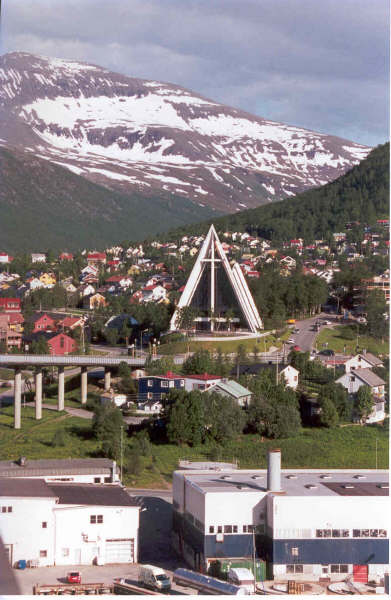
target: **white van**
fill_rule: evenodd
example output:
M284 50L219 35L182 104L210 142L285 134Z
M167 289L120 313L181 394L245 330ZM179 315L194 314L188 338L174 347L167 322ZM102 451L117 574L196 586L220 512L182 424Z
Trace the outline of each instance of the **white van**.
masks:
M166 574L164 570L158 567L150 565L141 565L139 569L138 581L144 586L154 590L166 592L170 591L171 587L171 581L167 574Z
M228 582L238 586L246 589L249 593L253 594L255 582L253 573L249 569L245 568L230 568L228 575Z

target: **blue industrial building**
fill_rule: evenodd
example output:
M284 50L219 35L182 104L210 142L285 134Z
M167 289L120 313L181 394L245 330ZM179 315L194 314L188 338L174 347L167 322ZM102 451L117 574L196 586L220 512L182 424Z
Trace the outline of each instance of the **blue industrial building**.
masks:
M216 573L216 565L240 559L252 560L254 551L257 558L265 560L268 566L268 576L282 581L292 579L316 581L324 577L337 581L351 576L353 580L362 582L381 580L388 568L389 559L388 540L389 503L388 472L380 470L280 470L280 451L271 451L268 470L211 469L207 468L175 471L173 483L173 544L192 568Z

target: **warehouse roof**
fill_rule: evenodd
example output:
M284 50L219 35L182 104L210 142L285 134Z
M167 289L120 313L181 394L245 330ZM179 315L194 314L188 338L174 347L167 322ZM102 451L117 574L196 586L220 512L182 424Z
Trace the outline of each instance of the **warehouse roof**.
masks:
M281 493L291 496L315 496L356 495L381 496L388 495L388 484L389 476L387 470L320 470L316 469L310 470L294 470L289 469L281 471ZM180 471L192 487L198 488L202 493L226 493L230 492L243 493L267 493L267 470L258 470L190 471ZM365 486L359 485L365 482Z
M0 490L0 497L25 497L29 498L33 497L38 498L55 498L57 497L56 493L49 488L43 479L16 479L8 478L1 481Z
M92 474L97 472L109 474L115 462L106 458L88 458L86 459L40 459L34 460L30 459L26 459L23 467L19 461L0 461L0 477L32 477L54 475L63 475Z
M132 497L119 485L108 486L104 485L88 484L70 484L56 483L54 484L47 484L48 488L59 498L59 504L85 505L96 506L139 506L134 497Z

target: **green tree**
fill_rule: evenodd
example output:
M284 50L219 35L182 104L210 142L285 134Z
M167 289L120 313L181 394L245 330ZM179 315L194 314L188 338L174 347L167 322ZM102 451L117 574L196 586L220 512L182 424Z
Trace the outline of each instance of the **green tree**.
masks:
M203 398L200 392L195 391L191 392L179 391L171 392L169 396L169 402L167 414L167 435L169 440L180 445L186 444L197 445L202 442L204 433L204 407Z
M33 340L30 346L30 354L34 354L38 355L45 354L50 354L50 349L47 341L44 337L40 337L36 340Z
M120 455L121 428L123 425L123 417L121 412L118 408L107 404L102 405L98 405L95 407L92 421L92 432L96 439L101 442L102 450L105 456L119 461Z
M182 369L184 374L201 374L211 372L213 368L213 361L210 354L208 350L201 349L188 358L183 364Z
M354 405L355 410L362 424L364 423L373 410L373 399L372 394L370 388L366 385L362 385L357 392Z
M106 328L105 333L105 338L108 344L111 345L116 345L118 341L118 335L119 337L118 330L115 328Z
M234 436L242 433L244 428L246 418L244 412L233 399L224 396L214 392L203 394L205 405L204 423L208 438L220 443L233 438Z
M333 428L337 426L339 421L338 413L336 408L333 402L330 398L326 397L322 399L319 399L319 403L321 410L318 416L319 425L329 428Z
M367 316L367 328L370 335L380 338L386 337L388 329L384 315L386 315L388 311L387 305L385 300L384 293L380 290L373 290L367 294L365 305L365 309Z

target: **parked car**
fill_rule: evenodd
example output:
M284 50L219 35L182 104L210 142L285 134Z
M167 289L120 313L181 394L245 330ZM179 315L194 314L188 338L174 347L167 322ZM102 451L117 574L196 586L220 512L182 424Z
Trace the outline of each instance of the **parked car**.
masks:
M319 354L323 356L334 356L335 354L334 350L330 349L326 349L319 352Z
M297 352L301 352L301 347L297 345L296 344L293 348L293 350Z
M331 321L326 319L324 322L325 325L330 325L333 323Z
M67 572L67 583L76 583L80 584L81 582L81 572L77 571Z
M139 583L146 587L150 588L157 591L169 592L171 588L171 580L162 568L151 565L140 565L138 579Z
M299 333L300 331L300 329L299 328L295 328L293 331L293 333Z
M367 321L365 317L358 317L357 319L357 323L358 322L362 324L367 324Z
M296 341L292 338L289 338L287 341L288 344L294 344L295 342Z

